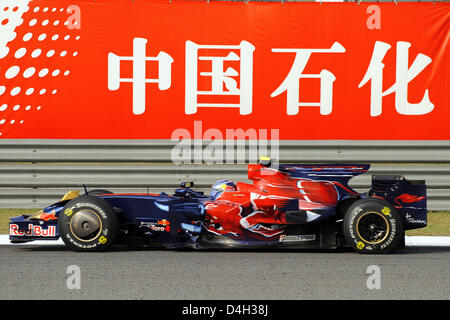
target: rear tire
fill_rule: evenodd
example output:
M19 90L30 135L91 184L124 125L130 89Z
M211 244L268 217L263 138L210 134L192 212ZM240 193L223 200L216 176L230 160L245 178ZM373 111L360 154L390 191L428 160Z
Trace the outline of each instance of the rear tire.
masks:
M70 248L76 251L82 251L86 252L97 251L102 251L108 249L114 241L119 231L119 222L118 217L109 203L102 199L94 196L82 196L68 202L63 209L59 216L58 225L60 235L65 244Z
M387 253L401 245L401 242L404 237L403 226L399 215L393 206L387 202L382 200L369 198L370 199L361 199L352 204L348 209L344 217L343 230L346 241L356 252L361 253L375 254L380 253Z

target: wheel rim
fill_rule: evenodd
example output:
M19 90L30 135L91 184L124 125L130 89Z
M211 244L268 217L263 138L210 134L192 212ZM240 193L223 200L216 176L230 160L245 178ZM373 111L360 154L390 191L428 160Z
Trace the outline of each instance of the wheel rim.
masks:
M388 221L383 215L377 212L367 212L360 216L356 224L356 230L358 235L361 239L367 243L372 244L378 244L384 241L387 237L389 233L390 229Z
M84 210L77 211L73 216L70 222L70 228L72 235L80 241L87 242L91 241L97 238L100 234L102 230L102 222L99 216L96 212L89 210L82 209Z

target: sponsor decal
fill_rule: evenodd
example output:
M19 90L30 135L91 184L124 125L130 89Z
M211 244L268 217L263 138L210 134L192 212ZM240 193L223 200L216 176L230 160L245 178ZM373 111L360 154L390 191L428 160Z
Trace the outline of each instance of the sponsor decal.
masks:
M100 244L100 242L95 242L97 243L87 245L79 243L72 238L69 234L66 234L65 236L68 241L69 241L74 245L80 248L87 249L94 248Z
M411 214L407 213L406 213L405 217L408 223L411 224L420 224L427 225L427 221L423 219L415 219Z
M32 237L30 236L39 237L55 237L56 235L56 226L50 226L46 229L45 229L41 226L37 225L29 224L27 230L20 230L18 225L14 224L10 224L10 228L9 233L10 236L23 236Z
M282 242L298 242L309 241L313 241L316 239L316 235L312 234L314 235L281 235L279 241Z
M158 232L170 231L170 227L166 227L154 225L149 226L150 230Z
M236 130L259 132L267 127L284 129L278 133L281 140L328 140L332 139L367 140L450 140L447 87L448 81L448 3L411 3L401 7L408 19L398 20L398 8L388 3L380 3L375 6L350 6L345 3L320 6L292 2L285 6L276 6L276 14L265 14L274 7L272 3L244 6L237 2L206 4L192 1L80 1L58 0L58 8L45 7L51 1L3 0L0 6L0 97L0 137L10 139L171 139L173 133L195 119L209 124L204 134L219 140L216 133L228 132L228 122L223 120L232 117ZM284 32L281 42L279 30L289 30L291 16L296 16L295 28L309 32ZM323 16L344 20L346 24L323 24ZM378 8L383 11L382 19L378 11L366 16L366 8ZM77 130L60 119L69 117L77 124ZM149 19L135 19L134 11L145 14ZM190 19L186 28L187 17L213 17L209 19ZM167 107L169 103L174 106L168 116Z
M159 232L169 232L170 230L170 223L168 220L164 219L163 220L159 220L156 222L141 222L141 226L147 227L148 228L152 231Z
M168 220L165 219L157 221L157 224L160 225L166 226L170 226L170 222Z
M426 199L426 196L420 196L412 195L405 193L401 195L396 197L395 200L395 201L398 206L395 207L397 208L401 208L403 207L402 203L399 202L400 200L405 204L417 202L421 201L424 199Z
M50 213L45 213L45 212L40 214L39 218L45 221L53 220L57 220L59 218L55 216L55 210L54 210Z
M394 240L396 233L396 223L395 219L390 219L391 232L389 238L385 242L381 244L380 249L383 249L389 246Z

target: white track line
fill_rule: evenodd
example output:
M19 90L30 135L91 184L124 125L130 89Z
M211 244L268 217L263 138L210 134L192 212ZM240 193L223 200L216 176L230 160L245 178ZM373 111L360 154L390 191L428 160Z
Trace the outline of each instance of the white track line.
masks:
M405 245L409 247L422 246L441 246L446 247L446 246L450 247L450 237L446 236L405 236ZM9 235L0 235L0 245L65 245L61 239L56 240L38 240L30 242L19 244L11 244L9 240Z
M450 246L450 237L446 236L406 236L405 239L405 245L408 246Z
M54 240L38 240L30 242L15 244L10 243L9 239L9 235L0 235L0 245L64 245L62 239Z

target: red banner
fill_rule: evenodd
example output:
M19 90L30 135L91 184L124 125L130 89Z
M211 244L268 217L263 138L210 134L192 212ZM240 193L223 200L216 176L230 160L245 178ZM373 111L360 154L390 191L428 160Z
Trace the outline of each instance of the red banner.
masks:
M327 139L422 140L450 140L449 78L449 3L361 3L260 3L188 1L122 0L73 1L15 0L0 3L0 138L85 139L170 139L178 128L194 131L194 121L201 124L202 130L215 129L226 138L227 129L278 129L281 140Z

